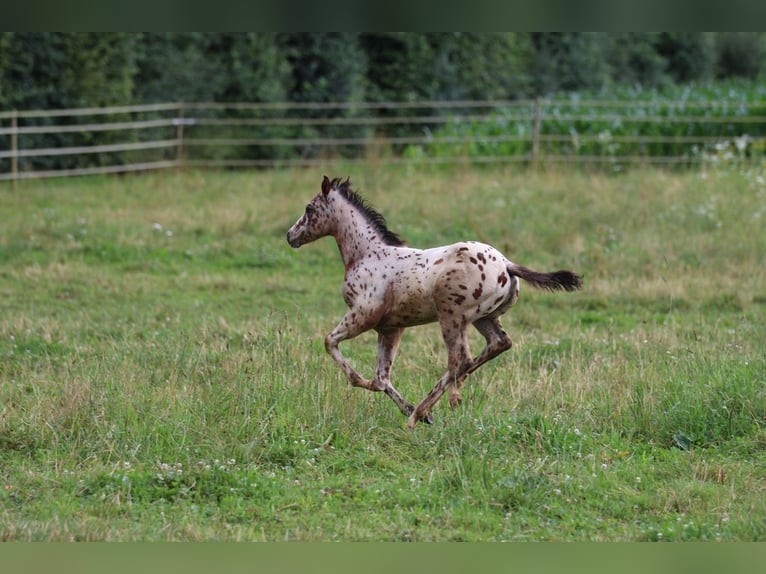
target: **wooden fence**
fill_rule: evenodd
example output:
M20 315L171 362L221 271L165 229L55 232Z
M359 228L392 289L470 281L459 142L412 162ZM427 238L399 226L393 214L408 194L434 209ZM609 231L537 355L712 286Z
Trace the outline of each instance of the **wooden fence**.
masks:
M534 100L505 101L442 101L355 103L172 103L94 108L0 112L0 180L12 180L195 167L260 167L317 165L340 157L346 162L378 161L391 163L508 162L649 163L697 163L705 154L749 152L763 149L766 135L766 108L726 102L653 102Z

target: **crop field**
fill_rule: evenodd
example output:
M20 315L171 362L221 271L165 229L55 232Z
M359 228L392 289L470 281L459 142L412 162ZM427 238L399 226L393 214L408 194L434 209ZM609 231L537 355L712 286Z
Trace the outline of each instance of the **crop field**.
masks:
M766 540L766 170L755 166L672 172L634 167L618 175L560 169L386 167L374 163L306 170L186 173L28 182L0 187L0 539L19 541L283 541L445 541L608 540L613 541ZM323 339L346 310L340 294L344 266L330 237L293 251L284 234L319 188L323 174L351 176L354 188L386 216L389 226L417 248L475 238L498 247L512 260L540 271L570 268L584 275L584 289L576 293L540 293L522 284L521 300L503 319L515 347L468 377L456 412L443 400L433 409L435 424L407 431L404 418L385 395L351 387L324 349ZM447 357L436 325L407 330L393 372L393 383L412 403L423 397L443 372ZM376 338L369 333L340 346L356 368L369 377L375 365ZM471 341L475 354L483 341L476 332Z

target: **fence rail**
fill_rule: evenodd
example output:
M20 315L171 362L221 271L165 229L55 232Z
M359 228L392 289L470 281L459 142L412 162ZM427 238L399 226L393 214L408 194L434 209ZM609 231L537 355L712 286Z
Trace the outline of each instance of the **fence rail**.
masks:
M372 156L386 163L521 162L635 163L676 164L699 162L700 150L719 150L727 142L734 142L732 149L742 155L762 152L766 145L766 106L727 102L659 102L538 100L297 103L175 103L52 110L0 111L0 181L78 175L119 173L185 167L229 167L314 166L336 158L355 163Z

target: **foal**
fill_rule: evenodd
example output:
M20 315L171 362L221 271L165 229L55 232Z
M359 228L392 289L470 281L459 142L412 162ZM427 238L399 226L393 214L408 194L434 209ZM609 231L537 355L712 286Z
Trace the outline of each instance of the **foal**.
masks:
M411 429L420 421L432 424L431 408L447 390L450 404L455 409L462 401L459 389L468 375L512 346L512 341L498 320L519 298L519 278L540 289L573 291L581 287L581 277L568 270L545 273L536 272L512 262L491 246L471 241L423 250L408 248L400 237L388 229L384 218L351 189L350 180L328 179L325 175L319 192L306 206L305 212L287 232L287 241L294 248L328 235L335 237L345 268L345 277L342 293L349 310L339 323L325 339L325 348L341 368L353 386L386 393L408 419L407 426ZM448 354L448 368L430 392L415 406L405 400L390 382L390 373L404 328L439 321ZM366 380L354 370L340 352L339 343L371 329L378 333L378 357L374 380ZM468 330L471 324L486 338L486 347L476 358L471 357L468 344Z

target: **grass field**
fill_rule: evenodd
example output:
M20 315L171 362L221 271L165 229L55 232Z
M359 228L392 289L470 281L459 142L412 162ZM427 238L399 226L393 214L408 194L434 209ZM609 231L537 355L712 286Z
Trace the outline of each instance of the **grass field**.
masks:
M503 168L405 169L369 165L338 168L326 175L351 175L356 188L387 217L390 227L418 248L475 238L497 246L513 260L544 272L567 266L585 275L585 288L576 294L546 294L522 287L521 301L504 318L515 347L467 379L462 407L453 413L444 399L434 410L435 425L407 431L404 419L386 396L351 388L323 348L323 338L345 311L340 294L343 268L331 238L292 251L284 234L319 187L323 170L211 173L23 182L16 191L0 186L0 540L766 540L766 186L763 172L753 168L681 173L634 169L617 176L561 171L537 173ZM407 331L394 372L393 382L411 402L422 398L445 368L445 352L435 325ZM360 372L370 375L375 363L375 337L369 334L341 346Z

